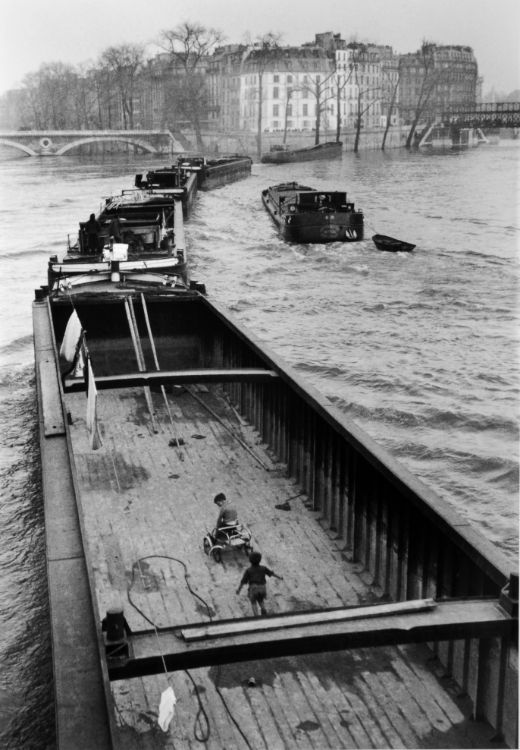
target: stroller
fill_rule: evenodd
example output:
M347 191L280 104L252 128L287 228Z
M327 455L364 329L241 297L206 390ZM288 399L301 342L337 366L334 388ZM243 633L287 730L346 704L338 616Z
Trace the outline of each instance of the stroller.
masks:
M211 555L216 562L221 562L222 556L222 552L229 549L242 549L247 556L252 551L251 538L252 536L250 530L242 524L237 523L228 526L224 526L207 533L203 541L203 547L206 554Z

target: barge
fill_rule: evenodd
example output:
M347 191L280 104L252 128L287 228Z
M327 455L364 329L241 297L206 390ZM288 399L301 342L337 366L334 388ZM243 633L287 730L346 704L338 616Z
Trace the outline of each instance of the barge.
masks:
M262 203L275 224L282 239L288 241L304 243L351 242L362 240L364 235L364 219L362 211L355 209L354 203L347 200L347 193L340 191L321 191L293 182L268 187L262 191Z
M251 173L252 163L251 157L240 155L232 155L210 158L202 156L195 156L183 155L178 157L178 165L183 169L196 175L199 189L204 190L210 190L249 177Z
M187 253L184 230L184 208L181 198L174 197L143 195L140 191L131 190L107 199L97 218L93 214L89 222L80 223L78 241L72 246L69 241L66 253L60 260L56 254L49 259L47 285L51 291L70 293L73 287L97 286L108 281L160 284L188 284Z
M183 206L183 213L185 220L190 217L198 188L198 179L196 174L177 165L147 171L146 175L140 174L135 175L135 187L142 191L144 196L149 198L155 196L166 198L180 199Z
M292 149L286 146L280 145L272 146L269 152L261 156L261 163L267 163L280 164L316 160L335 158L341 157L342 153L342 142L325 142L312 146Z
M518 576L496 548L242 326L224 308L197 289L138 290L109 283L104 291L66 295L42 287L35 292L33 319L55 687L58 749L192 748L203 742L208 748L487 747L517 747L517 661ZM235 592L248 561L242 552L227 551L219 562L203 552L204 537L215 521L214 494L225 492L252 533L251 545L284 580L269 583L268 616L254 618L246 597ZM74 369L61 357L73 313L81 328ZM177 701L167 723L158 726L160 700L172 690Z

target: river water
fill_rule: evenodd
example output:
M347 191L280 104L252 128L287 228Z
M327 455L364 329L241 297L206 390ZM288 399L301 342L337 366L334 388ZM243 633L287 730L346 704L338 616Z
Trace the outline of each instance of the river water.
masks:
M233 312L237 319L328 397L337 406L501 548L516 568L518 484L519 329L520 141L505 141L464 152L429 154L403 152L345 154L341 160L279 166L254 164L251 178L201 195L186 230L194 277L205 282L209 294ZM134 174L164 163L147 156L110 156L99 162L73 156L39 159L12 157L1 162L0 247L2 278L0 342L0 564L0 744L9 748L51 748L53 744L52 692L42 506L33 367L31 304L35 289L46 282L47 258L64 251L67 234L75 235L78 223L99 207L101 198L133 185ZM317 188L347 189L349 198L365 212L366 241L351 244L289 245L279 239L260 201L260 191L269 185L292 179ZM370 238L375 231L399 237L418 245L413 255L378 252Z

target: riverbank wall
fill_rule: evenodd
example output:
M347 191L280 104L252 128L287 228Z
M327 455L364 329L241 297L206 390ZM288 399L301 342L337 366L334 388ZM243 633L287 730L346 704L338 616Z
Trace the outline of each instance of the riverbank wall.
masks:
M211 153L233 153L248 154L254 157L257 152L257 135L253 132L237 131L233 133L209 131L203 132L202 137L206 152ZM282 130L262 133L261 153L268 152L272 146L285 143L289 148L301 148L315 145L315 131L289 131L284 140L284 131ZM362 129L359 140L358 150L380 150L384 135L384 129L380 128ZM399 148L405 145L409 127L392 127L388 132L384 148L390 149ZM182 134L175 133L174 137L188 151L197 151L197 146L195 134L184 130ZM340 138L346 151L354 151L356 134L354 129L350 128L342 130ZM320 142L336 141L336 130L325 130L320 133Z

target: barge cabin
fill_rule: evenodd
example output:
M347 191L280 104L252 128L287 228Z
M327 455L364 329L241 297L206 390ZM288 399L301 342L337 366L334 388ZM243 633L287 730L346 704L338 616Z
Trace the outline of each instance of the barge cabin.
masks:
M60 260L57 255L51 257L48 266L48 286L51 291L71 293L72 288L98 287L109 280L120 282L130 281L141 284L164 284L185 286L189 283L188 264L184 229L183 206L180 198L160 196L142 196L140 191L132 190L107 199L96 220L94 242L89 234L88 222L80 223L78 242L72 247L69 241L67 253Z

